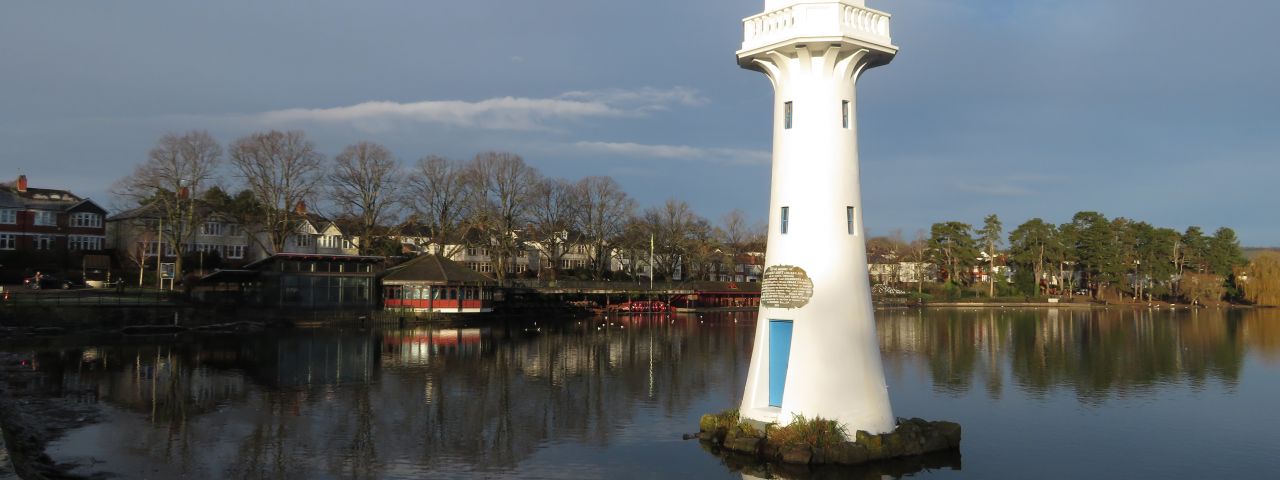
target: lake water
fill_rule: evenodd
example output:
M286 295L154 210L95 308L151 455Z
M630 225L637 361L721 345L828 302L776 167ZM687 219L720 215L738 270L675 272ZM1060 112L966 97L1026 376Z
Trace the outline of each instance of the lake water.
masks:
M100 340L93 344L65 338L45 348L17 350L32 357L53 392L100 404L106 414L101 422L70 432L49 450L55 460L81 462L85 472L103 471L130 478L744 478L735 462L722 460L680 434L695 432L699 415L737 406L747 371L754 326L752 313L713 316L631 317L552 323L464 324L403 329L305 329L249 335ZM787 477L878 478L885 473L944 478L1280 478L1280 311L1013 310L997 309L879 310L878 328L891 399L897 416L957 421L965 428L961 453L924 468L774 471Z

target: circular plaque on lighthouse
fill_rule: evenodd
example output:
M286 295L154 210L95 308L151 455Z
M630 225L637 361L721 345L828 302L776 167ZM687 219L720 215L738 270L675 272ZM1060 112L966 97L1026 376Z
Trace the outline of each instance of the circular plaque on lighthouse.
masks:
M798 309L808 304L813 295L813 281L801 267L786 265L775 265L767 268L763 276L761 287L761 305L770 308Z

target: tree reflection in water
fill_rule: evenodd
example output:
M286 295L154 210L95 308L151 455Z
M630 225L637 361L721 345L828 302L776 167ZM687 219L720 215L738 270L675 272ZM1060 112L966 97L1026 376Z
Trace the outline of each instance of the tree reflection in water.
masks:
M556 323L530 321L490 326L439 326L405 329L312 329L248 335L134 339L85 346L67 338L35 356L53 394L103 402L110 413L100 427L113 441L68 437L68 448L107 461L98 467L109 471L209 478L402 478L429 475L600 477L642 471L729 476L741 466L721 466L719 460L677 437L696 428L697 415L733 406L741 395L754 333L754 315L627 317ZM923 372L935 395L958 398L977 388L987 396L1070 397L1085 405L1101 405L1115 398L1147 396L1165 386L1237 388L1248 356L1280 364L1280 312L1220 310L1180 312L1117 309L1097 310L930 309L878 311L881 347L891 379L913 377L902 372ZM907 470L880 472L892 476L909 474Z
M168 466L164 473L251 478L378 478L444 471L499 472L512 470L546 444L568 442L603 448L632 434L638 412L658 411L694 416L692 405L718 386L723 394L739 395L752 340L751 323L722 316L714 318L625 317L527 327L523 324L467 328L428 327L397 330L307 330L252 336L186 338L160 345L120 344L65 348L44 353L42 365L53 383L96 391L101 402L149 418L149 423L112 422L110 426L127 444L100 447L110 470L119 462L159 462ZM159 438L151 430L164 427L177 433Z
M1274 362L1280 349L1280 326L1275 312L1251 310L1198 310L1178 312L1124 309L1063 309L1025 310L988 308L980 309L894 310L879 311L878 328L888 370L905 370L904 362L926 361L935 391L960 396L979 382L993 399L1005 394L1003 383L1007 377L1017 389L1034 398L1044 398L1061 389L1071 390L1081 403L1098 404L1114 397L1139 397L1165 385L1187 385L1197 390L1209 382L1216 382L1228 390L1236 388L1248 348Z

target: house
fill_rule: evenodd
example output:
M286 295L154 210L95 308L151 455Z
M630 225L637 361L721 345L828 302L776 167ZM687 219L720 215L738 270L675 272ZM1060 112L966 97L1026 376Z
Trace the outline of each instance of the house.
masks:
M107 247L115 250L121 264L141 264L153 267L157 256L161 255L162 261L171 262L178 254L169 242L161 242L161 227L166 235L171 235L175 226L163 224L163 213L160 206L152 204L139 207L113 215L107 219ZM213 210L210 206L197 202L195 207L200 223L187 243L181 249L183 255L196 254L195 264L185 266L190 270L210 270L218 268L240 268L251 259L251 240L243 227L232 219Z
M884 284L899 284L923 282L937 282L939 272L936 265L924 262L893 262L891 263L868 263L868 272L873 282Z
M0 253L12 252L24 258L12 257L21 263L41 269L36 263L56 264L63 267L79 265L79 259L87 252L98 252L106 248L105 209L89 199L80 197L66 190L38 188L29 188L26 175L20 175L15 181L0 184Z
M359 238L346 235L335 221L307 211L306 203L299 202L295 208L295 212L300 218L291 232L284 240L283 250L279 252L269 251L270 241L265 231L256 233L258 244L265 247L256 251L256 260L263 260L274 254L344 255L359 255Z
M733 256L730 262L716 262L712 267L707 280L718 282L741 282L748 283L759 282L763 274L764 266L764 253L756 252L749 252Z
M491 312L493 308L493 294L497 283L491 278L448 259L435 255L425 254L391 269L382 278L382 304L385 309L416 312L465 313Z

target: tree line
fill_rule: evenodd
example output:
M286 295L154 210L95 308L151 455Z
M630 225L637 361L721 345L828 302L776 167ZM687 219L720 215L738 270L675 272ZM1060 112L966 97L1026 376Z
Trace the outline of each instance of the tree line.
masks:
M346 234L364 239L357 244L362 254L399 255L400 244L392 239L408 233L426 235L436 247L429 253L449 257L472 245L488 249L500 282L511 274L510 263L532 244L548 259L552 276L570 245L584 245L590 260L583 273L596 280L610 277L611 251L626 252L631 276L637 275L635 258L647 258L652 245L655 275L670 279L679 268L686 277L704 277L740 253L763 250L765 226L749 224L741 210L731 211L717 225L693 212L688 203L672 197L661 205L642 210L611 176L593 176L572 180L545 176L514 152L483 152L466 161L428 155L406 165L384 146L369 141L349 145L331 158L321 153L303 131L268 131L249 134L230 143L225 149L205 131L165 134L129 176L118 181L113 191L130 207L148 206L165 223L163 241L172 251L181 252L193 241L206 217L216 212L243 226L260 247L278 253L305 215L305 205L327 212ZM180 254L175 266L180 276L184 269Z
M938 266L941 281L960 286L971 286L985 275L987 295L995 296L998 286L1005 288L1009 286L997 281L999 267L1009 267L1013 272L1011 285L1020 295L1041 296L1052 283L1058 294L1071 295L1083 290L1095 298L1118 296L1134 299L1180 299L1193 303L1213 302L1225 298L1242 298L1243 292L1238 273L1248 263L1234 231L1224 226L1210 235L1196 225L1180 231L1122 217L1110 219L1098 212L1084 211L1075 214L1069 222L1057 225L1038 218L1029 219L1004 236L1002 223L996 215L987 216L979 229L959 221L934 223L923 249L926 257Z

